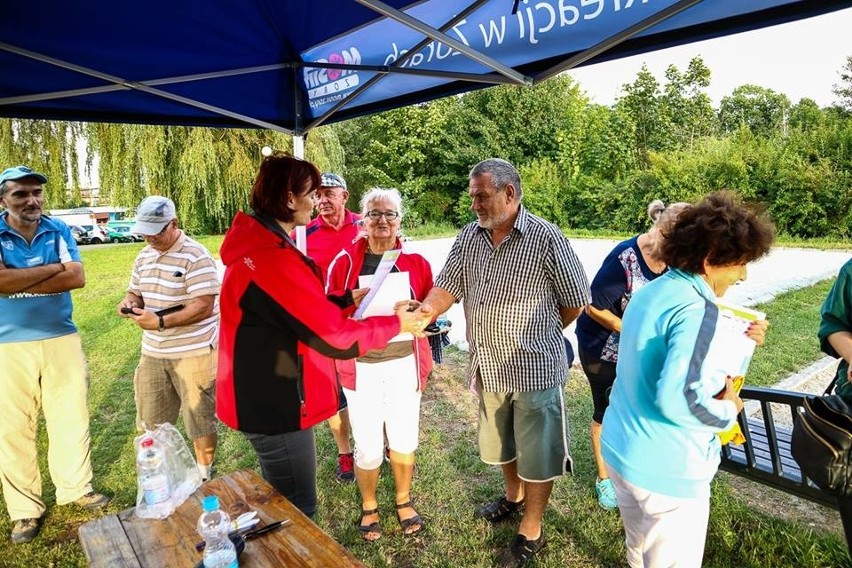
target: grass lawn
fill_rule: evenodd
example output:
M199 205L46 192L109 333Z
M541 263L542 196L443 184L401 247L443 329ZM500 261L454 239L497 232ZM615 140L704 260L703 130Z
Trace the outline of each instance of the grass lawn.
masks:
M475 445L476 407L462 380L467 355L450 348L444 365L438 368L423 398L418 469L412 491L429 528L421 537L403 538L393 515L393 487L389 471L383 471L379 489L384 537L374 545L361 542L356 525L360 503L355 485L337 485L333 478L336 449L326 425L316 428L319 458L319 525L371 567L490 567L496 552L512 539L514 525L492 526L472 518L472 508L502 492L500 471L480 463ZM136 487L132 440L135 435L132 375L139 355L140 331L115 315L114 308L124 292L132 262L142 243L82 248L87 271L87 287L75 292L75 314L89 362L92 451L96 489L114 496L108 511L117 512L134 504ZM587 434L592 409L587 385L581 374L573 374L565 387L576 473L558 481L544 522L549 542L534 567L623 566L623 536L618 514L599 509L593 492L594 471ZM850 565L843 539L805 524L784 521L753 511L724 480L715 481L705 567L817 567ZM786 294L762 306L772 323L766 346L758 350L748 380L749 384L768 385L819 357L815 336L819 307L830 283ZM79 525L100 515L71 506L56 507L46 463L47 438L42 425L39 436L41 470L44 477L44 497L48 505L47 519L40 536L31 544L12 546L7 539L11 526L2 501L0 505L0 567L73 567L86 565L76 534ZM219 474L257 465L252 450L242 436L221 426L217 465ZM216 252L222 237L206 237L199 239Z

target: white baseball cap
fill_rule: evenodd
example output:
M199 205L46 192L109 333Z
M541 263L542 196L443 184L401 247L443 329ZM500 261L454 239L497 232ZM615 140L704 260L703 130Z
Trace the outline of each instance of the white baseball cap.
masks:
M170 221L176 218L176 209L172 200L163 196L149 196L142 201L137 209L135 223L130 230L131 233L136 233L144 235L156 235L160 233Z

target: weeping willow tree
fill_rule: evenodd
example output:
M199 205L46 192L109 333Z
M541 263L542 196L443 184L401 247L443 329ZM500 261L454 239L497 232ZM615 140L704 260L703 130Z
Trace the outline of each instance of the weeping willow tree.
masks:
M45 200L49 208L62 208L81 204L79 161L76 141L81 138L85 126L79 123L37 120L18 120L0 119L0 169L16 165L26 165L47 175L50 181L44 186Z
M261 159L261 147L270 146L277 150L292 151L291 136L271 131L243 129L218 129L169 126L0 120L0 164L24 163L49 175L52 183L47 186L49 207L58 208L80 200L79 171L76 141L85 140L85 163L88 171L97 171L101 203L133 209L145 197L152 194L169 196L175 203L182 226L192 233L220 233L227 229L236 211L247 208L251 185ZM345 156L334 129L318 128L306 140L306 158L323 170L343 171Z
M243 129L221 129L163 126L88 124L89 159L98 156L102 196L112 204L133 207L149 194L166 195L175 202L183 226L195 233L218 233L227 229L236 211L247 209L250 187L261 158L260 149L266 145L279 150L292 151L292 138L278 132ZM310 135L306 144L306 158L312 161L321 169L342 169L345 159L340 143L332 129L319 129Z

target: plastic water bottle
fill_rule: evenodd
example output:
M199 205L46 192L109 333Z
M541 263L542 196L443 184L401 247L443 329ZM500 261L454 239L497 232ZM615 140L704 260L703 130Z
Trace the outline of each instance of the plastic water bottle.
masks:
M439 315L436 320L436 324L442 332L449 329L452 325L449 320L445 312L444 314Z
M228 536L232 525L229 516L220 509L218 496L213 495L205 497L203 501L203 512L198 521L197 527L199 534L205 539L205 546L203 554L203 564L205 568L238 568L237 553L235 546Z
M148 437L142 440L137 458L137 473L144 497L145 512L144 517L164 519L174 511L167 467L164 454L153 438Z

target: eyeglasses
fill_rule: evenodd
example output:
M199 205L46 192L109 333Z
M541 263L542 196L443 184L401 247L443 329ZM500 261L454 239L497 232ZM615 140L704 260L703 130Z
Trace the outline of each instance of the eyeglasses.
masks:
M386 220L391 221L396 219L400 216L399 212L395 211L384 211L372 210L366 214L369 218L373 220L377 220L381 218L381 217L385 217Z
M159 236L165 233L166 230L171 226L172 222L171 220L154 236Z

